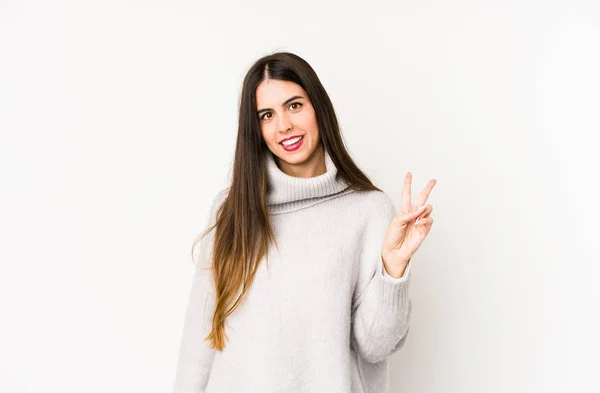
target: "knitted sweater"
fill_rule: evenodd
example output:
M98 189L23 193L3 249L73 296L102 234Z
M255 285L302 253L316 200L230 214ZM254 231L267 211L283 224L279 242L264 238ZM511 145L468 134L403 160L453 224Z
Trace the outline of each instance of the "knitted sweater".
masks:
M303 392L352 393L384 393L388 391L388 357L403 347L409 331L411 316L409 289L412 262L408 265L402 278L395 278L386 274L381 257L381 249L385 232L396 210L388 195L379 191L353 191L339 176L329 154L325 152L326 173L312 178L300 178L287 175L278 168L271 153L267 151L268 185L268 213L279 247L271 246L268 255L268 267L263 258L250 288L241 304L226 320L225 327L229 339L223 351L212 350L208 341L201 341L209 333L214 305L214 286L210 271L214 230L199 243L198 265L192 283L180 346L174 386L174 393L299 393ZM216 210L227 194L228 188L217 194L212 203L208 225L215 222Z

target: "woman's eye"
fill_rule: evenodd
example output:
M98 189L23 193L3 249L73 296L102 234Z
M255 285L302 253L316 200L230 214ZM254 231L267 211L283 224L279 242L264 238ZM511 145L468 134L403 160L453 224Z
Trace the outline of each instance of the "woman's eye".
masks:
M299 109L303 104L298 102L294 102L289 105L289 108L293 109L291 110ZM267 120L273 117L271 112L266 112L260 116L260 119L263 120Z

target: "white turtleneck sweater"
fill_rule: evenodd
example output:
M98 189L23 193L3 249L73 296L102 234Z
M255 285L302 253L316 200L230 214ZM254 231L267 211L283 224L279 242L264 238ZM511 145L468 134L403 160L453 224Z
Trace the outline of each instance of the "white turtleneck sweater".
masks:
M182 336L174 386L174 393L384 393L388 391L388 357L404 346L409 331L411 316L409 289L412 261L401 278L390 277L384 269L381 253L384 234L395 212L394 204L385 193L378 191L353 191L339 176L329 154L325 152L326 173L312 178L291 177L278 168L271 153L266 153L269 186L268 203L269 216L279 247L272 246L268 255L268 267L263 258L246 297L225 323L228 340L223 351L213 350L203 338L209 333L214 305L214 286L210 270L214 229L199 244L198 263L192 284ZM215 222L216 209L226 196L229 189L225 189L214 197L207 225Z

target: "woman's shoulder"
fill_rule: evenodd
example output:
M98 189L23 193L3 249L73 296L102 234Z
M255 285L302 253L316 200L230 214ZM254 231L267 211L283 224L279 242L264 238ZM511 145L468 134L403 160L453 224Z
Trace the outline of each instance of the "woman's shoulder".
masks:
M354 193L359 196L361 205L363 206L369 216L374 217L386 217L393 216L396 211L394 203L392 199L388 194L381 190L367 190L365 191L361 191Z
M392 219L396 214L396 210L392 198L386 192L379 190L364 190L353 192L355 200L352 207L348 210L352 211L352 216L356 218L364 228L380 228L387 227Z
M227 197L229 193L229 187L221 190L214 194L210 203L210 206L208 210L208 216L206 219L206 226L210 226L214 225L217 220L217 213L220 207L223 203Z
M211 211L214 211L216 207L220 206L221 203L225 200L229 193L230 187L230 186L227 187L217 192L213 197L211 205Z

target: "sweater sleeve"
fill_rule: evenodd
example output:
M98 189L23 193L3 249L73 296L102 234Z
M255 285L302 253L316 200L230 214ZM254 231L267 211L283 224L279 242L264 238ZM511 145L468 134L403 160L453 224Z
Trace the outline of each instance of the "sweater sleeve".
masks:
M412 309L409 291L411 274L412 260L408 264L402 277L394 278L386 273L381 255L381 250L385 233L395 213L394 207L390 199L384 194L384 201L367 226L364 236L363 248L360 252L359 280L353 298L351 328L351 348L369 363L374 363L384 360L403 347L410 327Z
M210 342L204 339L210 332L212 325L212 318L214 310L214 287L210 267L212 256L212 245L215 230L214 229L198 242L194 251L194 260L197 261L188 300L179 349L179 353L174 384L174 393L204 393L208 381L216 349L210 347ZM213 201L207 223L212 226L215 222L216 210L223 194L219 193Z

